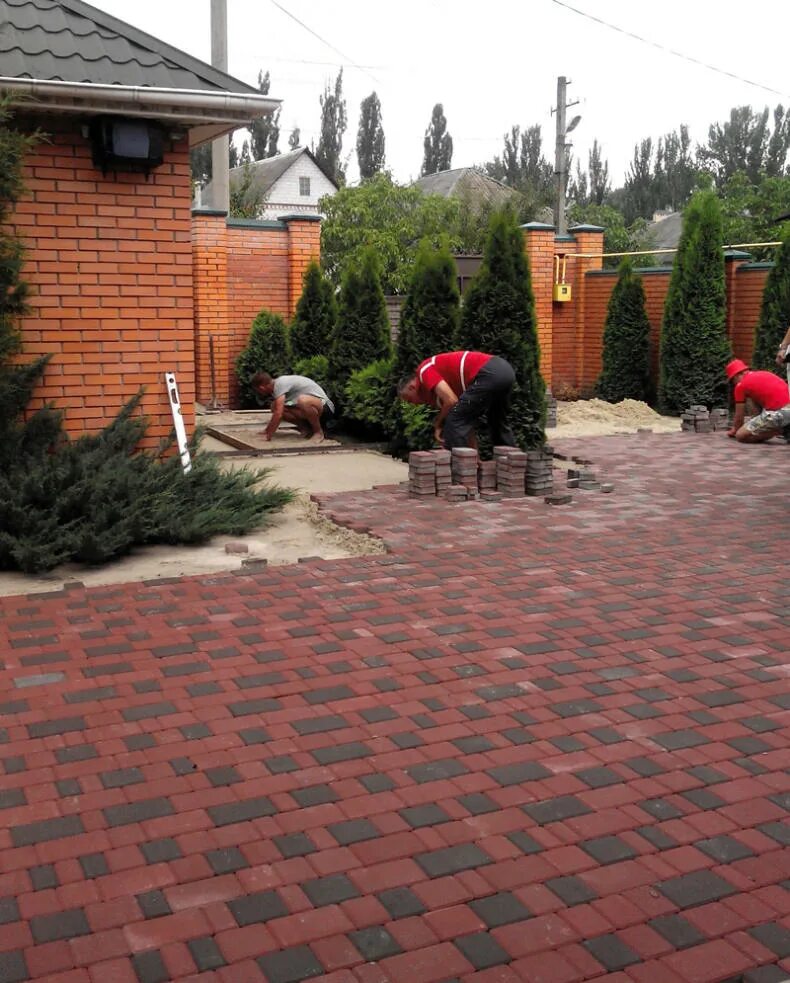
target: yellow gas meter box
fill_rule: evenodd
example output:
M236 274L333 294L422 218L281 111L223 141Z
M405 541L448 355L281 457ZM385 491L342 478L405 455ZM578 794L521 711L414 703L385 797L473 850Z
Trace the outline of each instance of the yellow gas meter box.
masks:
M571 300L572 292L570 283L555 283L553 291L553 300L556 302L567 302Z

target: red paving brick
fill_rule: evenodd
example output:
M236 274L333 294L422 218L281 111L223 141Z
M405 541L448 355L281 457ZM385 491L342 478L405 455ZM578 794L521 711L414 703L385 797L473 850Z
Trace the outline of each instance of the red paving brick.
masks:
M0 599L0 983L32 979L78 983L185 980L282 983L320 976L332 983L569 982L600 977L649 983L715 983L785 966L790 952L787 545L781 525L787 513L787 446L741 447L719 434L615 437L563 442L562 452L587 456L616 488L611 495L576 490L571 507L549 508L541 498L455 505L410 500L402 487L322 497L319 504L335 521L382 537L388 554L230 574Z

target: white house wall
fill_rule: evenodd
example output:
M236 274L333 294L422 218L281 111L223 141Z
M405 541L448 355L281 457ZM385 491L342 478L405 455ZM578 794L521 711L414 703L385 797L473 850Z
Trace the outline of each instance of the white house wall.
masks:
M294 164L275 182L270 190L261 219L275 219L280 215L292 213L318 213L318 202L323 195L336 193L336 188L306 154L298 158ZM300 177L310 177L310 196L302 196L299 191Z

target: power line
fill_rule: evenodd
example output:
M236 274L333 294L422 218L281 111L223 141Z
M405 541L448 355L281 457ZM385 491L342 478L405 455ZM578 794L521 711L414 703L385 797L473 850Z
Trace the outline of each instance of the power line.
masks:
M246 52L247 56L273 62L329 67L342 67L342 62L317 61L311 60L279 57L259 52ZM391 67L386 65L356 65L356 67L362 70L370 70L392 71Z
M790 98L787 94L775 89L725 70L646 38L608 22L587 12L574 7L562 0L551 0L552 3L621 34L686 61L745 84L779 96L785 99Z
M369 71L356 63L297 17L278 2L278 0L271 0L272 4L314 37L341 57L346 62L351 66L367 74L376 84L380 84L379 80L374 77Z

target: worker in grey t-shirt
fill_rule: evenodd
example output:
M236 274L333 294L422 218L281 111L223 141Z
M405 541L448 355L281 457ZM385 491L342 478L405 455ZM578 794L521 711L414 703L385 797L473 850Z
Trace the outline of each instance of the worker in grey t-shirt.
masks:
M270 441L283 419L296 425L302 435L317 444L324 439L322 419L327 413L334 414L334 406L322 387L307 377L296 375L286 375L274 378L267 372L258 372L252 377L251 386L261 397L273 397L271 420L262 435L265 440Z

